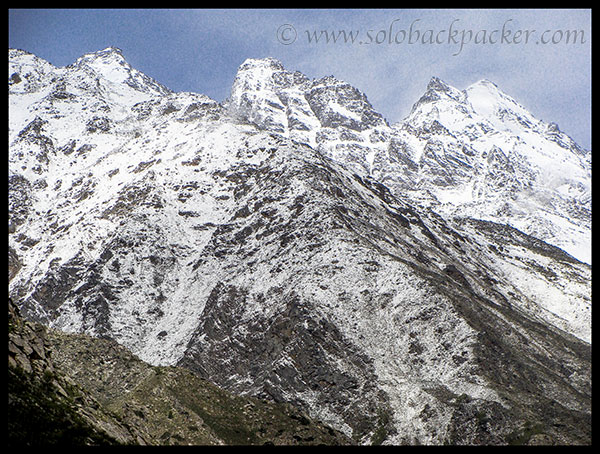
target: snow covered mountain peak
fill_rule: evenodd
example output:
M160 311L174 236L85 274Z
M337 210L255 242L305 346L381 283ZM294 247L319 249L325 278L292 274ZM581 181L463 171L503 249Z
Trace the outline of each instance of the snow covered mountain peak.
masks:
M125 59L123 55L123 51L119 48L114 46L110 46L106 48L99 51L92 52L84 54L75 61L75 65L92 62L101 61L106 64L111 64L111 62L115 62L118 64L128 64Z
M393 163L383 164L380 178L387 179L393 185L391 174L404 173L413 177L402 181L397 189L415 193L414 188L418 188L415 195L446 214L471 216L508 224L560 247L587 263L591 261L591 191L591 172L590 153L580 147L554 123L546 123L538 119L513 98L505 93L493 82L483 79L460 91L434 77L424 94L401 125L396 128L396 143L402 144L402 149L412 150L413 164L400 172ZM425 194L433 196L427 200Z
M240 91L261 91L266 95L267 91L279 88L288 88L293 85L298 85L308 81L308 78L299 72L293 72L286 70L280 61L270 56L265 58L248 58L239 67L232 88L232 97L235 98Z
M445 98L449 98L458 102L464 102L464 93L461 91L451 86L436 76L433 76L430 80L427 86L426 91L417 103L418 104L427 101L432 102L430 101L439 100Z
M121 49L112 46L99 51L86 54L77 59L74 63L67 68L90 73L92 77L96 77L101 82L112 84L116 87L126 86L132 88L137 91L143 93L153 96L169 94L172 91L160 84L151 78L132 67L126 60Z
M419 99L413 106L408 116L404 121L414 126L420 126L435 120L444 123L453 123L466 117L470 117L471 109L466 100L466 93L451 86L439 78L434 76L430 80L423 95ZM447 118L447 121L440 117L440 113L444 113Z
M9 117L9 134L13 135L22 129L24 125L33 121L41 110L51 113L58 122L63 124L65 133L72 134L76 130L82 134L92 131L107 131L115 120L119 120L131 115L131 109L134 105L154 98L168 96L172 91L145 74L134 68L126 61L121 50L115 47L109 47L103 50L86 54L77 59L74 63L64 67L57 67L27 52L9 49L9 103L14 106Z
M453 87L434 75L428 84L425 92L413 106L408 118L409 122L420 121L419 117L427 116L433 111L437 115L441 112L446 112L447 116L440 120L452 129L456 129L457 124L464 127L464 121L477 122L495 121L502 129L509 129L502 125L502 120L510 116L519 118L522 126L527 126L537 120L522 106L512 98L506 94L493 82L487 79L481 79L463 90Z
M238 71L229 100L221 104L197 93L173 93L129 66L116 49L108 49L82 57L78 63L60 69L25 52L9 51L9 293L27 316L63 330L111 337L154 364L181 364L231 391L290 402L364 443L506 443L514 440L528 421L542 421L557 442L587 437L591 327L590 267L547 243L580 240L591 214L587 160L570 151L556 127L522 129L518 134L502 130L474 109L466 94L434 78L429 85L430 99L422 103L403 124L390 126L358 89L331 76L313 80L298 72L288 71L275 59L247 59ZM504 224L518 222L519 231Z
M78 58L74 63L67 67L79 70L90 70L98 76L110 80L115 83L122 83L133 69L126 60L121 49L114 47L106 47L108 48L95 52L87 53Z
M467 89L468 92L469 88L478 87L484 87L488 90L492 92L492 91L501 92L497 84L490 80L486 78L483 78L470 85Z
M228 111L241 120L249 122L263 129L267 129L298 141L307 143L315 147L334 149L339 143L341 135L349 136L377 125L382 126L386 124L382 115L375 111L363 93L350 85L332 76L328 76L312 80L301 72L286 70L280 61L272 58L263 59L247 59L240 67L235 78L229 99L225 103Z
M238 67L238 72L250 71L254 71L258 68L262 68L265 69L270 68L273 70L277 70L281 71L284 70L283 64L279 60L272 57L265 57L263 58L248 58Z
M484 79L468 87L465 91L467 99L477 114L494 123L495 127L511 132L518 133L525 129L533 128L540 123L528 110L511 97L500 90L496 84Z

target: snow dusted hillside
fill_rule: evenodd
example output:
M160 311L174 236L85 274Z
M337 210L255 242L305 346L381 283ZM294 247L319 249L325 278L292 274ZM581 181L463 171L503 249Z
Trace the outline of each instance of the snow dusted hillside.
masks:
M223 105L201 94L173 92L129 66L117 48L85 55L68 67L58 68L24 51L9 50L9 293L27 316L63 330L114 339L151 364L180 364L234 392L291 402L362 443L507 443L532 434L527 421L536 421L535 434L558 443L585 443L590 437L591 267L539 237L527 235L527 225L553 236L590 225L589 152L579 149L564 134L537 121L485 81L461 92L434 78L406 122L391 127L359 90L330 76L314 81L272 59L248 60L241 65L229 98ZM545 171L553 165L572 166L573 174L558 181ZM535 224L543 207L548 224ZM526 226L518 230L505 224L514 221ZM498 214L500 200L511 205Z

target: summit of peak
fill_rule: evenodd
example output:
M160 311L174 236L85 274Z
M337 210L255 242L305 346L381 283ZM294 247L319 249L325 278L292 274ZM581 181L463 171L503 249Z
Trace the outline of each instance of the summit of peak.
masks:
M490 113L489 109L493 108L499 108L500 105L503 110L510 110L516 112L518 115L528 117L532 114L513 98L501 90L498 85L487 79L481 79L468 87L465 92L469 101L476 111L481 112Z
M122 54L122 50L119 48L115 46L109 46L95 53L115 53Z
M123 51L119 48L115 46L110 46L106 48L96 52L94 54L99 57L108 56L113 56L123 58Z
M484 78L485 79L481 79L467 87L466 92L483 91L492 94L503 94L502 90L498 86L497 84L489 80Z
M498 89L498 85L488 79L484 78L479 80L470 86L483 86L492 87Z
M432 76L427 86L427 90L443 91L447 91L451 87L445 82L443 80L436 76Z
M134 89L135 91L150 94L164 94L172 92L167 87L163 86L150 77L144 74L131 66L127 61L123 55L123 51L119 48L114 46L110 46L101 50L85 54L80 57L71 65L67 67L71 70L80 71L114 84L126 86L125 90Z
M111 57L124 60L123 51L119 48L114 46L110 46L101 50L87 53L81 56L78 60L87 60L85 61L100 59L104 58Z
M276 90L289 87L306 82L309 79L301 73L286 70L282 63L274 57L266 57L264 58L248 58L239 66L232 89L232 94L234 97L236 93L252 91L258 91L262 92Z
M264 69L269 68L275 70L284 70L283 64L278 60L272 57L265 57L263 58L248 58L239 66L239 71L244 71L251 70L256 68L260 68Z
M110 46L99 51L91 52L84 54L75 61L73 65L78 67L85 66L92 67L95 69L106 66L130 66L124 57L121 49L113 46Z
M415 112L418 107L427 104L441 100L447 99L451 99L458 102L462 102L464 99L464 93L448 84L440 78L436 76L433 76L428 83L425 93L421 97L414 105L411 112Z
M462 92L456 88L450 85L437 76L433 76L430 80L427 86L426 93L430 96L434 95L433 98L438 98L441 96L446 96L456 100L462 100Z

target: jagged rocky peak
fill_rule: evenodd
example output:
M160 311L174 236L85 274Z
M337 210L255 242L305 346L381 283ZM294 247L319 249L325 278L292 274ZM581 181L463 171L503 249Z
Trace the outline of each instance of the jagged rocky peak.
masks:
M286 70L280 61L271 57L265 58L248 58L244 62L238 69L232 89L232 99L242 93L250 90L260 91L281 89L304 83L309 80L305 75L297 71L294 72Z
M437 76L432 76L427 86L427 91L432 91L440 93L445 93L455 91L451 86Z
M261 59L248 59L240 66L234 81L230 97L226 103L230 111L239 118L254 123L260 127L304 140L313 144L316 129L324 127L336 128L341 127L359 131L375 126L387 124L382 115L374 110L364 93L351 85L332 76L328 76L312 80L301 72L287 70L279 60L270 57ZM313 131L300 137L295 137L293 131Z
M461 103L464 102L465 96L463 92L451 86L438 77L433 76L428 83L426 90L422 97L414 104L412 111L414 112L417 108L423 104L444 99L451 99Z
M67 68L86 72L112 84L123 84L140 92L152 95L165 95L173 92L150 77L135 69L128 63L123 54L122 50L114 46L110 46L102 50L85 54L77 59L73 64L68 66Z
M238 72L250 70L254 70L257 68L271 68L274 70L284 70L283 64L278 60L272 57L267 57L263 58L249 58L245 60L239 68Z
M551 122L547 124L547 131L550 133L559 133L561 132L557 123Z
M467 102L465 92L458 89L450 85L438 77L433 76L430 80L423 94L412 107L409 115L399 124L408 129L417 128L418 131L423 128L430 129L432 122L436 125L443 125L447 128L447 123L454 125L457 121L462 122L465 118L469 118L472 113L472 108Z
M250 57L239 67L232 86L230 98L225 101L228 111L239 120L252 123L264 129L270 129L284 133L287 123L284 111L285 107L276 92L282 87L277 87L277 82L287 78L281 75L287 73L280 62L273 58L255 59ZM274 76L279 73L279 77Z
M123 51L119 48L114 46L110 46L102 50L88 53L87 53L77 59L76 63L96 61L100 60L106 62L113 61L117 61L121 63L127 64L127 63L123 55Z

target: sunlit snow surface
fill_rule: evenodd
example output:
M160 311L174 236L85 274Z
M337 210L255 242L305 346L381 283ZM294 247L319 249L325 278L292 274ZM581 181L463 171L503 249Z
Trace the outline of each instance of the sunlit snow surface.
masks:
M500 308L503 294L517 312L591 342L591 267L502 224L507 224L561 248L582 262L591 262L591 152L582 150L553 126L540 122L490 82L482 80L462 92L436 79L405 121L390 127L359 91L331 77L315 81L288 71L275 59L247 60L241 67L228 100L222 105L202 94L174 93L129 66L117 48L81 57L72 65L61 69L22 51L9 51L9 178L28 180L27 200L14 202L26 212L8 242L22 263L8 290L28 303L29 314L65 331L111 336L148 362L173 366L185 355L217 283L223 282L247 292L244 306L239 308L239 326L223 342L232 341L256 320L270 320L281 314L290 294L312 305L314 320L327 320L372 360L378 384L390 398L398 434L410 433L423 442L439 442L452 416L448 406L426 424L415 417L435 399L429 390L436 387L503 405L503 401L474 368L474 348L478 333L457 311L450 292L442 293L436 285L467 291L451 279L463 279L470 290ZM311 390L287 398L303 400L315 415L350 433L346 423ZM51 285L67 283L70 268L79 272L77 281L55 291ZM67 299L53 308L52 291ZM294 366L292 357L281 357L278 366ZM392 191L386 196L375 181L383 181ZM468 217L499 222L495 226L475 222ZM342 360L336 360L341 371L351 367ZM249 377L234 376L240 387Z

